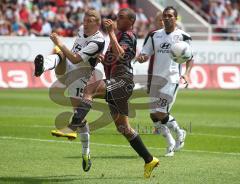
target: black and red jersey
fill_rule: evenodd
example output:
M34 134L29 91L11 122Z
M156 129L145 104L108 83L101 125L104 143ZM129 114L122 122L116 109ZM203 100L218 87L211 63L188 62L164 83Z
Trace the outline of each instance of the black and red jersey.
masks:
M109 79L115 77L133 78L133 72L131 64L132 59L134 58L136 54L136 50L137 40L136 35L131 31L128 31L124 32L120 32L117 34L117 38L118 42L125 52L121 57L115 55L112 49L111 45L109 45L109 47L105 55L104 62L104 67L106 78Z

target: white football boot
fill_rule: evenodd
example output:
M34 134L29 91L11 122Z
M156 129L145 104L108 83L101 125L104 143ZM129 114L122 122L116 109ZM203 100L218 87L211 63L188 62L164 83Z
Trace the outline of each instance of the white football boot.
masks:
M172 145L168 147L167 146L165 157L170 157L174 156L174 149L175 145L176 144Z

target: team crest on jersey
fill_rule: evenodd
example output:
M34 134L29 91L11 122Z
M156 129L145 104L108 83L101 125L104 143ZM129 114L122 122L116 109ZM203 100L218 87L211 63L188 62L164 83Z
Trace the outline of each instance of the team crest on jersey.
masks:
M182 41L181 40L179 35L174 35L173 37L173 41L176 42Z

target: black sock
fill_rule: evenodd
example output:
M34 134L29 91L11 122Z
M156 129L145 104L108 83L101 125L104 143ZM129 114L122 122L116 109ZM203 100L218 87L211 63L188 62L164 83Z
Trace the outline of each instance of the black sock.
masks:
M129 140L131 147L132 145L132 147L138 154L138 155L144 159L145 163L148 163L152 161L153 159L152 155L149 152L143 143L139 135L138 134L135 138L130 141Z
M73 116L71 124L74 126L80 126L82 122L90 110L92 106L92 101L84 99L83 100L82 98L81 103L77 108L74 113L74 116Z

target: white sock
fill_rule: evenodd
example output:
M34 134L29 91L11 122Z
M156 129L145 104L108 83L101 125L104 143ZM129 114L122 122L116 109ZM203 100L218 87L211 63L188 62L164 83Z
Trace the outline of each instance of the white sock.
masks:
M83 127L79 128L80 142L81 140L82 146L82 154L84 155L88 154L87 155L90 153L90 138L89 129L89 125L87 124Z
M168 128L173 130L178 136L182 134L180 133L182 133L180 128L177 122L174 117L173 118L170 114L169 117L169 119L167 123L166 124Z
M51 70L55 68L58 64L60 61L60 59L58 55L57 54L54 54L50 55L46 56L48 57L44 57L44 61L43 65L44 71Z
M169 129L166 125L162 124L160 123L162 122L158 122L159 125L158 126L160 130L163 137L165 138L168 145L168 147L174 147L176 142L175 141L175 140L171 134L170 130Z

